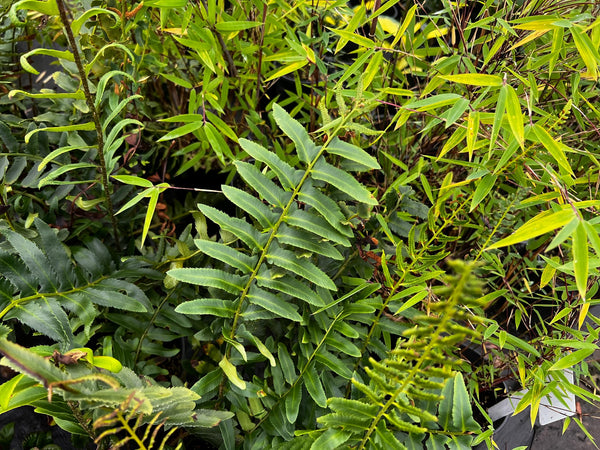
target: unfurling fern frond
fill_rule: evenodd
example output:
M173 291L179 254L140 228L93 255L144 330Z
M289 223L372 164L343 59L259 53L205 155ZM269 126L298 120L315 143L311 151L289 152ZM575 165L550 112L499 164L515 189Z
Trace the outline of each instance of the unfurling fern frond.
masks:
M75 347L73 331L83 325L86 336L90 336L92 323L99 313L98 307L108 307L129 311L145 312L150 308L150 303L143 291L131 282L146 274L147 270L137 261L124 262L119 268L105 246L98 240L89 241L86 248L80 248L73 251L73 261L54 231L41 220L35 219L38 236L37 243L7 228L0 228L0 235L5 239L0 244L0 320L16 319L59 343L63 351Z

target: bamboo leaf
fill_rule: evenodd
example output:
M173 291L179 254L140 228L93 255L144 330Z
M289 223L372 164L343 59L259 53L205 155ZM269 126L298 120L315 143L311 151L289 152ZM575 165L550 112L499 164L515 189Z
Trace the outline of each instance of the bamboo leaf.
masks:
M524 130L523 117L519 100L515 90L512 86L506 84L506 90L507 94L506 99L506 109L507 117L511 130L517 141L522 149L524 148Z
M215 24L215 28L220 32L225 33L232 32L236 32L256 27L261 25L261 22L251 21L223 21Z
M497 138L499 134L505 112L505 108L507 96L507 87L505 84L500 90L497 101L496 106L492 128L489 147L489 151L490 153L496 143Z
M566 208L555 212L547 211L539 214L527 222L511 235L501 240L486 249L488 250L498 248L514 244L534 238L562 227L570 222L574 217L574 211L570 208Z
M327 163L321 157L314 166L312 173L313 178L324 181L334 186L341 191L358 201L364 203L371 205L377 205L378 202L369 191L354 178L350 174Z
M479 182L473 196L469 212L473 211L489 193L493 187L497 179L497 175L488 174L483 177Z
M576 25L570 28L571 34L576 47L583 61L587 68L586 76L595 81L598 79L598 65L600 62L600 56L598 53L597 46L594 45L587 34L580 29L578 25Z
M328 29L342 38L347 41L352 42L356 44L360 47L363 47L369 49L375 47L375 43L370 39L350 31L333 29L328 28Z
M428 111L455 103L463 97L457 94L448 93L450 94L440 94L436 95L423 99L411 101L402 106L403 108L417 111L421 112Z
M295 305L287 302L277 296L255 286L252 286L247 296L250 302L259 306L279 316L293 321L300 322L302 321L302 317L298 313Z
M592 354L596 350L593 348L587 348L578 350L563 357L551 366L548 370L562 370L571 368L579 363Z
M467 151L469 155L469 161L471 161L476 142L479 129L480 122L479 113L476 111L470 111L467 122Z
M312 162L319 152L320 148L315 146L304 127L290 116L282 107L277 104L273 104L273 116L278 126L286 135L292 139L296 147L296 150L301 161L307 163Z
M403 21L398 30L393 41L392 40L391 48L396 48L396 45L405 34L406 31L409 27L413 21L417 9L417 5L413 5L408 11L405 16Z
M533 129L536 135L541 143L545 147L561 168L573 176L573 172L568 161L564 152L561 146L544 128L537 124L533 124Z
M573 253L573 264L576 284L580 295L584 302L586 300L588 276L589 272L588 253L588 240L585 227L582 221L580 221L572 236L573 240L573 245L572 249Z
M473 73L464 73L466 74L448 75L439 75L439 77L445 80L457 83L477 86L482 87L490 86L494 87L498 87L502 86L503 82L502 77L498 75L481 74Z

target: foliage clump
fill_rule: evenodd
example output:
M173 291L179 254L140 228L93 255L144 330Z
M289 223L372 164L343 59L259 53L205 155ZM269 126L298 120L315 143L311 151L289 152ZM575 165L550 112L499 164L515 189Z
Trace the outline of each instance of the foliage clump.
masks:
M0 321L2 363L20 373L0 384L0 413L28 404L53 417L57 426L101 447L183 448L200 439L225 448L464 448L484 442L493 447L493 424L481 400L500 391L503 380L512 379L528 392L518 401L517 412L530 408L532 424L546 395L600 400L576 382L589 371L586 359L597 349L594 308L598 285L597 151L600 134L595 126L600 34L598 5L571 1L442 2L347 2L104 1L17 1L0 14ZM40 75L39 56L52 59L52 74Z

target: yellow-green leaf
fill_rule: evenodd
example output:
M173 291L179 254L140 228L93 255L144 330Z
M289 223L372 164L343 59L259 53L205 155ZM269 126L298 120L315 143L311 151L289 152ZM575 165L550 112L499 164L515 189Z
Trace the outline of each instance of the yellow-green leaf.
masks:
M572 236L573 241L573 245L572 249L573 253L573 261L576 284L581 298L585 301L586 297L588 276L588 240L585 226L581 220Z
M512 86L508 85L506 87L507 92L506 103L506 108L507 118L512 132L521 148L524 148L524 128L523 117L519 100L515 90Z
M593 348L584 348L576 351L562 358L550 367L548 370L561 370L570 368L574 366L579 363L592 354L596 350Z
M439 77L445 80L457 83L477 86L482 87L489 87L487 86L495 87L499 87L503 85L503 81L501 76L497 75L482 74L472 73L465 73L467 74L447 75L439 75Z
M533 129L535 133L539 140L542 144L556 161L559 166L570 174L574 174L571 168L564 152L561 144L554 139L545 129L537 124L533 124Z
M501 240L486 249L488 250L515 244L524 241L540 236L544 234L562 227L571 221L574 217L574 211L569 207L555 212L547 211L539 214L527 222L511 235Z
M237 387L242 390L246 390L246 385L245 381L240 378L237 373L236 367L228 360L225 355L219 363L219 365L231 383Z

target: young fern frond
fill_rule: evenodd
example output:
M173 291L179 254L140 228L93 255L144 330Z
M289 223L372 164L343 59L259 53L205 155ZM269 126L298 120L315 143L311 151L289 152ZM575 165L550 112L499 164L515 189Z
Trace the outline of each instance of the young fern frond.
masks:
M352 382L355 390L351 399L328 398L328 406L333 412L317 418L323 429L309 436L313 441L311 448L333 448L330 443L345 444L359 449L372 448L396 448L400 449L420 447L429 439L442 447L451 440L461 448L470 448L471 434L479 430L479 425L474 421L467 393L461 373L451 369L460 363L454 353L455 339L447 340L448 335L461 341L476 334L465 323L477 323L481 320L467 311L466 307L477 306L482 284L472 274L473 265L455 261L449 263L456 270L457 275L446 280L447 285L438 289L438 294L447 297L429 305L432 315L413 318L417 325L404 333L405 339L400 341L384 360L377 361L370 357L370 368L366 368L368 383L353 377Z

